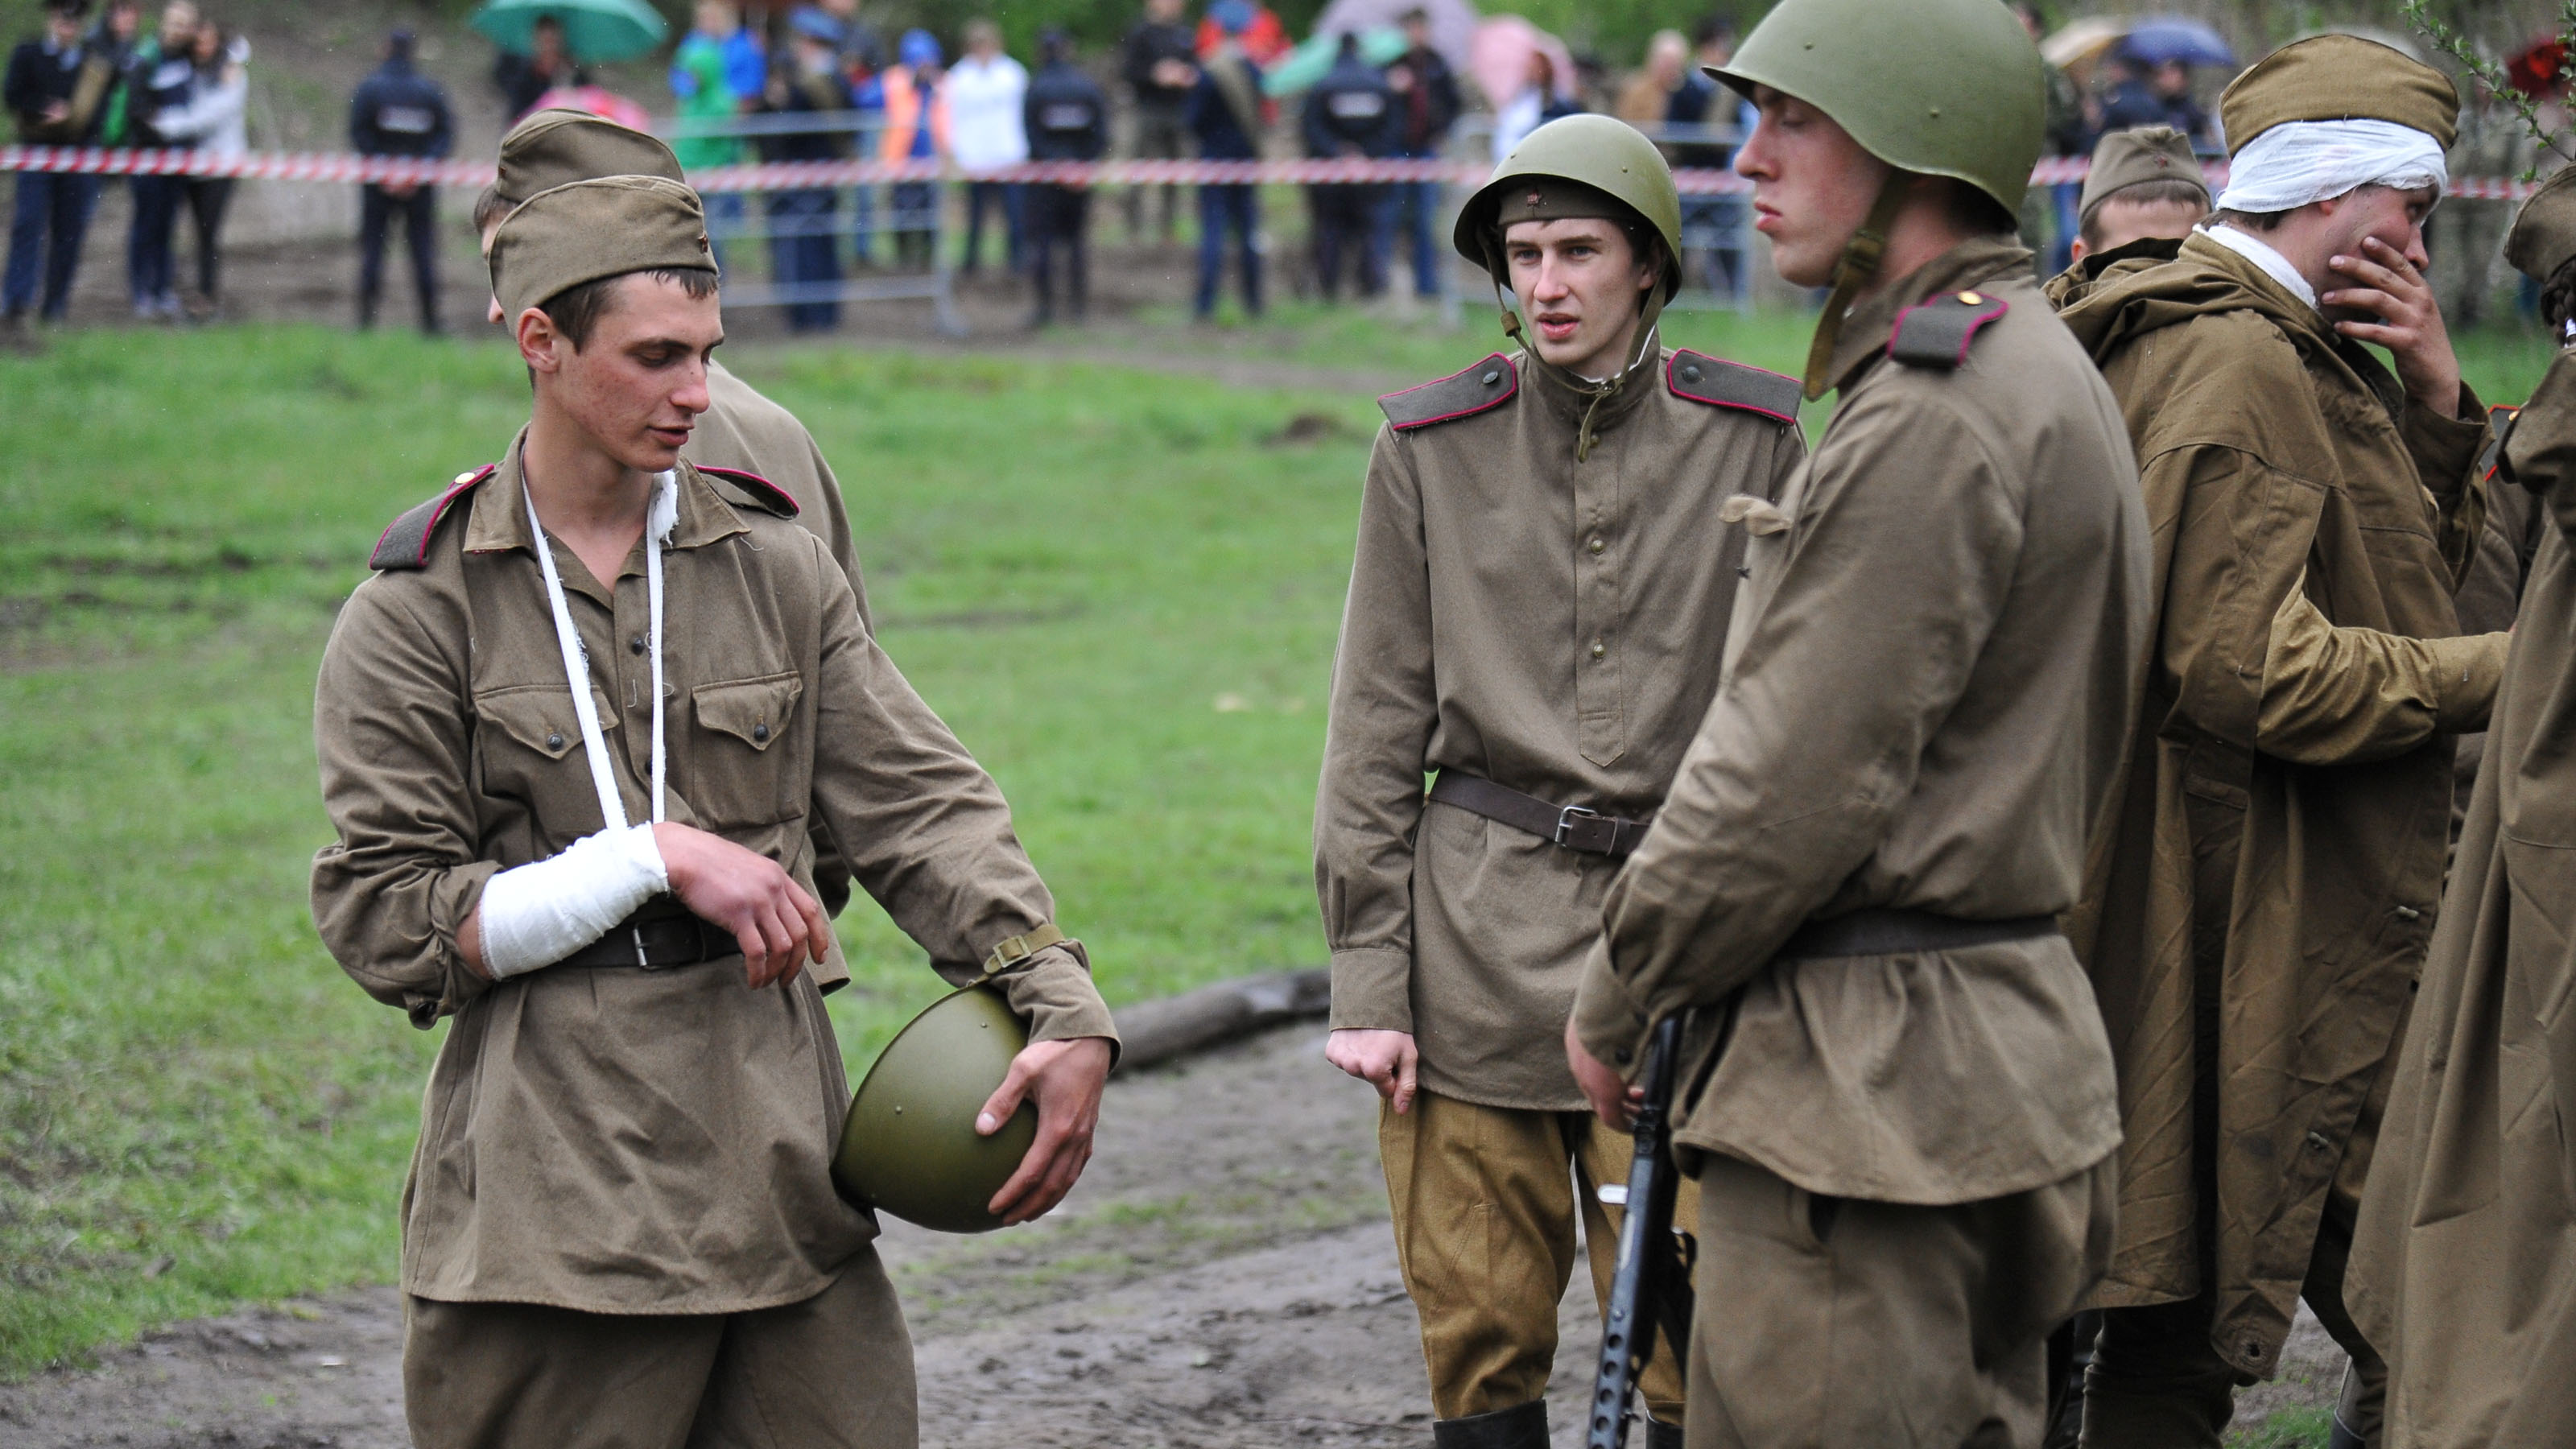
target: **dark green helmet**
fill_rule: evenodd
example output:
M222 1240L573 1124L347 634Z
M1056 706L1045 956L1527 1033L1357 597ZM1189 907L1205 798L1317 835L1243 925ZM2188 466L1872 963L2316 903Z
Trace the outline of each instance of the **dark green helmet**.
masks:
M1014 1057L1028 1044L1027 1030L995 989L975 985L947 995L912 1020L879 1055L851 1102L832 1171L841 1192L855 1201L935 1231L981 1233L1003 1225L987 1205L1020 1164L1036 1135L1037 1110L1026 1101L1002 1129L987 1138L975 1132L977 1113L1001 1084Z
M1662 298L1668 300L1681 286L1680 202L1671 171L1658 149L1634 128L1608 115L1580 114L1560 118L1536 129L1515 146L1485 184L1464 202L1453 230L1453 245L1462 256L1492 273L1498 285L1509 287L1509 277L1501 261L1495 221L1502 196L1516 183L1537 177L1574 181L1605 193L1662 237L1664 256Z
M2036 46L2016 14L1999 0L1783 0L1758 23L1727 66L1707 73L1748 96L1758 83L1822 110L1872 155L1901 170L1956 178L1990 195L2009 214L2017 213L2043 142L2046 105L2045 67Z

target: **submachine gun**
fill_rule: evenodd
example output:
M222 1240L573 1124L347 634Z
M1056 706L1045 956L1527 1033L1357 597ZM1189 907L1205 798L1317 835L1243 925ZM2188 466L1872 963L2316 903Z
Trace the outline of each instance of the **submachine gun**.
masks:
M1678 1172L1671 1145L1671 1111L1675 1079L1680 1072L1683 1015L1675 1012L1658 1023L1641 1079L1642 1099L1634 1117L1635 1150L1625 1192L1625 1215L1589 1417L1586 1449L1624 1449L1637 1383L1654 1350L1658 1325L1678 1360L1685 1364L1694 1297L1691 1283L1692 1251L1676 1239L1673 1222Z

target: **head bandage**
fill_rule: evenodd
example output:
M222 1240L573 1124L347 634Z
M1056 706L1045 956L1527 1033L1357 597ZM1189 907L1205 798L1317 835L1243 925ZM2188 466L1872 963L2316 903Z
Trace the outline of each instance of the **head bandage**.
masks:
M2270 127L2243 146L2231 159L2229 183L2216 202L2216 209L2251 214L2283 212L2347 194L2360 186L2375 184L2401 190L2447 186L2447 167L2436 139L2420 130L2383 120L2292 121Z

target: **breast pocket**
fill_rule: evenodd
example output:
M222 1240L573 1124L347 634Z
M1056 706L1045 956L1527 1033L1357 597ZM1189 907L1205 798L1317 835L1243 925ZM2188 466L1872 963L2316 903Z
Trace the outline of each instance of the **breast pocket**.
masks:
M509 686L473 696L482 794L522 803L547 832L570 839L601 827L601 813L588 760L582 756L581 730L569 690L561 686ZM615 709L594 690L593 699L608 750L620 747Z
M810 743L794 737L803 684L800 674L788 673L698 685L691 691L694 723L691 803L710 829L767 825L802 816L811 754Z

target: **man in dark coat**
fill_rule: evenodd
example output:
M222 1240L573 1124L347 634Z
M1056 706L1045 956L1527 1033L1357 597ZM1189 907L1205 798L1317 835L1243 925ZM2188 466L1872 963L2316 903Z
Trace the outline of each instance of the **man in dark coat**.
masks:
M87 0L49 0L44 35L15 47L6 71L5 100L24 142L42 145L82 145L95 140L108 78L80 34ZM96 195L95 176L20 172L17 176L5 278L5 327L13 340L23 331L25 314L37 297L39 274L43 281L41 316L48 321L60 320L67 306L72 277Z
M352 147L362 155L444 159L451 150L454 126L447 99L440 85L413 68L414 34L399 28L387 38L385 62L360 85L351 102L349 123ZM382 286L383 256L390 220L400 216L408 243L423 332L439 335L436 190L426 183L365 183L362 188L359 324L362 330L374 326Z
M1074 61L1071 39L1060 30L1049 30L1040 41L1041 69L1024 96L1024 123L1032 161L1089 162L1098 160L1108 148L1108 105L1105 93ZM1053 321L1057 259L1061 254L1073 320L1081 321L1087 308L1087 266L1085 248L1090 192L1086 187L1042 183L1029 188L1030 263L1035 293L1034 327Z
M1398 133L1396 100L1383 75L1361 57L1356 33L1343 34L1334 66L1307 97L1300 122L1306 154L1317 159L1378 159L1392 154ZM1316 270L1323 296L1329 301L1337 298L1345 253L1357 254L1360 295L1372 299L1385 291L1385 253L1378 240L1382 224L1389 220L1390 187L1383 183L1320 183L1307 188L1313 223Z
M1386 81L1396 100L1396 156L1414 160L1438 160L1462 106L1455 75L1445 58L1431 45L1428 13L1415 7L1402 17L1408 49L1387 68ZM1442 211L1440 181L1408 181L1392 185L1389 229L1400 227L1409 245L1409 257L1416 295L1427 300L1439 294L1438 269L1442 264L1436 233Z

